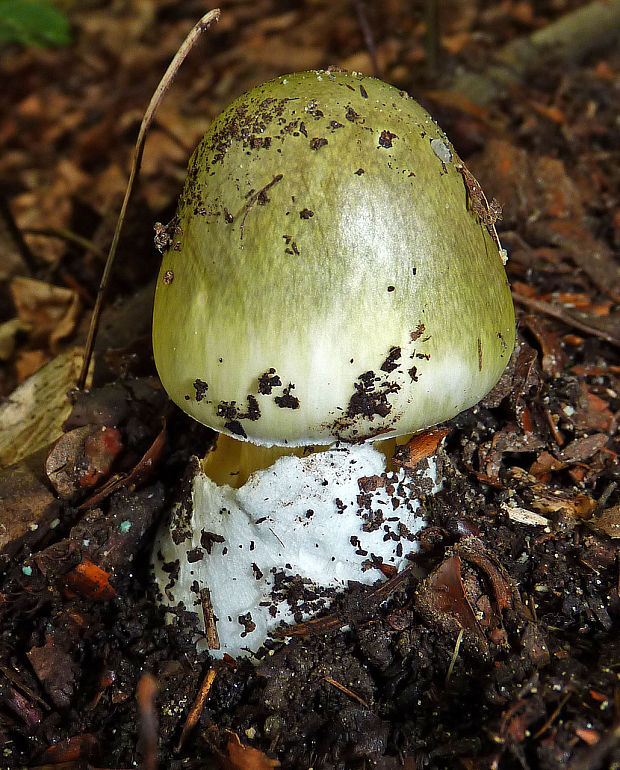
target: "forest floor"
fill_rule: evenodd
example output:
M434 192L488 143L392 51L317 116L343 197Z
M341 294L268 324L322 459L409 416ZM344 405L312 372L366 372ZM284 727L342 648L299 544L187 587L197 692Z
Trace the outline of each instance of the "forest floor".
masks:
M423 15L431 3L240 0L223 1L221 18L193 50L159 109L145 148L139 184L132 199L98 341L92 388L66 401L120 206L141 117L165 68L191 27L208 9L195 0L91 0L70 5L72 44L51 50L5 44L0 50L0 222L0 433L0 565L0 768L237 768L308 768L593 770L620 766L620 509L617 456L620 280L614 255L620 245L620 54L604 25L568 52L561 38L524 62L511 60L511 77L497 81L499 62L511 54L510 44L548 30L584 3L560 0L440 3L434 35ZM189 155L213 118L240 92L279 74L334 65L376 75L413 95L434 115L487 193L504 206L500 230L518 318L518 345L502 380L480 405L443 424L442 441L430 445L441 461L443 491L422 501L427 524L421 533L416 568L373 587L352 586L323 620L305 627L258 665L196 654L188 629L166 626L154 600L148 561L154 534L192 457L204 453L214 436L170 404L156 376L150 345L150 308L158 261L152 227L172 219ZM35 379L49 363L56 374L43 383ZM463 73L479 75L477 92Z

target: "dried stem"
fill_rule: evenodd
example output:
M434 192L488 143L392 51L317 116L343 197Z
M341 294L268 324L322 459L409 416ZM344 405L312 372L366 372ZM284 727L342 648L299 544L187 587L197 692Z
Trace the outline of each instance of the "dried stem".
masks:
M424 9L425 24L426 28L424 42L427 74L430 80L436 78L438 71L440 40L439 20L438 5L437 0L425 0Z
M575 311L571 312L559 306L534 298L525 296L513 290L512 294L514 301L519 304L561 321L568 326L572 327L591 335L596 336L616 346L620 346L620 339L612 330L606 329L596 326L592 317L584 318L579 318Z
M19 255L24 266L26 274L33 275L36 271L38 267L38 260L29 248L25 241L21 232L14 219L7 199L4 192L0 189L0 236L14 249L15 253Z
M216 676L216 670L212 667L207 673L202 682L198 693L191 708L182 731L177 748L177 753L180 752L184 745L188 736L196 725L204 710L205 704Z
M83 365L78 382L78 388L83 389L85 384L99 323L101 311L118 246L120 234L137 174L139 170L147 132L151 125L160 102L172 83L180 67L201 34L220 18L220 9L214 9L203 16L190 32L181 45L154 93L142 121L137 139L129 178L110 249L99 287L85 348Z
M104 252L95 244L91 241L68 229L50 227L48 228L25 228L23 232L27 235L37 235L61 240L81 246L86 251L92 253L103 260L107 257Z
M374 77L380 77L381 75L378 63L376 45L372 31L367 16L365 6L363 0L354 0L356 12L361 31L372 62Z

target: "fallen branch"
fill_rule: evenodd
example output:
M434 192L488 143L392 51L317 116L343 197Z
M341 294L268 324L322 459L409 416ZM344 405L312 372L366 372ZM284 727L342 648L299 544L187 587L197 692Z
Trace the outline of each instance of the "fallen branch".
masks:
M595 50L611 46L620 36L620 0L598 0L561 17L555 22L527 36L513 40L499 51L490 67L483 73L468 72L456 78L451 85L450 90L460 93L479 106L485 107L508 90L510 86L522 81L528 72L551 53L557 62L565 64L578 63Z
M604 328L595 324L598 317L583 313L578 315L576 311L569 311L559 306L537 299L524 296L517 292L513 291L513 298L515 302L561 321L567 325L591 335L599 337L616 346L620 346L620 332ZM615 326L619 325L616 320Z

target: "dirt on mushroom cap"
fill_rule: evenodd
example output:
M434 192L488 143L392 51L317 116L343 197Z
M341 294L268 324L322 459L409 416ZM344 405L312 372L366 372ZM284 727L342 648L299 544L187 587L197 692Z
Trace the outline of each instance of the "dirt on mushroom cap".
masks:
M495 383L508 360L514 341L514 313L498 246L481 217L470 207L458 156L432 118L410 96L382 82L353 73L319 71L279 77L242 96L218 117L193 155L158 286L154 314L154 349L160 376L172 399L198 420L224 432L260 443L329 443L335 439L358 440L406 433L448 418L477 402ZM271 370L281 383L265 394L260 383ZM388 372L383 365L395 349L401 352ZM199 398L194 382L203 383Z

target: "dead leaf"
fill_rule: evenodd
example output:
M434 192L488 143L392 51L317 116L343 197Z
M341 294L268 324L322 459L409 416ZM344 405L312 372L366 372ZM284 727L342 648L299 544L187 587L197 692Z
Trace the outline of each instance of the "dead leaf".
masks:
M598 288L605 293L617 294L619 279L619 270L612 252L605 242L597 239L588 231L583 220L553 219L545 222L532 223L529 231L532 238L543 238L549 243L563 249L577 266L586 273Z
M518 466L513 466L508 472L508 476L512 483L517 489L529 507L544 515L562 512L576 520L589 517L596 507L596 501L588 495L573 491L553 488L542 482Z
M74 331L80 312L80 301L77 292L67 288L54 286L39 280L18 276L11 281L10 287L11 295L16 307L19 319L31 329L31 342L49 345L54 352L58 342L67 337Z
M69 415L72 407L67 394L74 388L82 363L82 348L73 348L52 360L19 386L0 406L0 423L3 429L0 433L0 468L15 463L57 439L62 433L62 425Z
M12 559L25 544L32 551L41 540L49 534L52 523L59 518L60 506L46 483L44 468L44 451L17 463L0 472L0 506L2 513L0 520L0 554L5 558Z
M487 549L479 538L471 537L460 541L455 548L463 558L479 567L483 572L492 585L494 596L500 611L510 607L516 609L520 607L521 603L517 588L497 557Z
M620 539L620 505L615 505L605 510L587 523L594 529L601 532L611 538L616 539Z
M472 536L463 539L455 546L452 552L422 583L416 593L415 606L428 622L441 628L447 633L455 635L462 631L464 644L473 652L484 659L489 659L491 648L489 642L503 646L506 640L501 613L508 608L523 612L520 598L515 585L496 557L487 550L479 538ZM488 594L487 585L491 585L492 595Z
M498 479L503 460L503 454L526 453L542 448L545 444L543 440L533 432L523 432L513 423L509 423L502 429L495 433L491 441L480 445L479 450L479 460L480 468L488 477Z
M7 361L12 358L15 347L15 341L16 337L19 333L28 331L30 327L17 317L0 324L0 361Z
M161 458L166 442L167 433L165 424L162 429L146 452L133 469L126 476L117 474L91 497L79 506L81 510L94 506L118 489L125 488L132 492L141 485L151 476L154 469Z
M505 226L519 230L526 239L559 247L580 269L584 271L601 291L608 293L616 291L620 278L620 273L610 248L601 240L595 238L588 229L586 215L588 188L583 189L571 178L560 160L546 156L535 156L504 140L491 139L486 143L484 151L467 162L488 193L502 202Z
M608 435L603 433L597 433L582 438L576 439L566 446L562 451L561 456L563 460L569 463L574 462L582 462L590 458L606 446L610 439Z
M85 761L94 757L97 752L99 745L97 738L93 734L87 733L82 733L55 744L46 749L40 758L42 762L47 763L52 766L62 765L62 763L75 762L79 760Z
M25 350L19 352L15 364L18 384L21 384L34 375L50 360L49 356L42 350Z
M536 338L541 348L542 354L541 365L544 372L552 377L557 376L564 367L566 358L562 348L560 339L556 332L550 328L548 324L538 316L528 314L521 319L523 324L529 329Z
M566 467L566 463L560 461L547 451L542 451L530 467L529 473L537 478L541 479L549 474L551 471L560 470Z
M34 671L53 703L58 709L65 710L70 706L79 673L79 666L62 644L56 646L53 635L47 634L44 645L37 647L33 647L28 651L27 656Z
M461 573L462 566L460 557L454 554L445 559L423 582L416 593L415 607L432 625L437 624L448 633L456 635L461 630L467 633L464 639L470 648L477 649L480 655L486 659L489 652L488 641L466 596Z
M512 521L530 526L549 526L549 520L541 515L527 509L521 507L508 505L505 502L501 507Z
M450 429L444 428L436 428L424 432L413 437L405 444L397 447L392 460L395 465L405 467L410 469L414 469L420 461L434 455L441 441L450 433Z
M580 431L585 433L594 432L604 433L611 435L615 432L617 425L617 419L610 409L608 402L589 389L585 382L581 382L581 389L584 397L580 402L577 411L572 415L571 419L575 427Z

